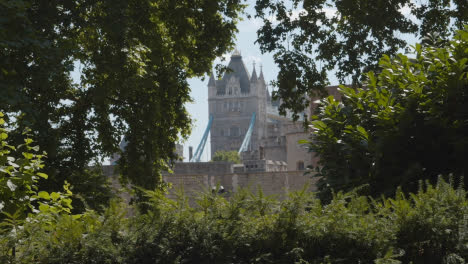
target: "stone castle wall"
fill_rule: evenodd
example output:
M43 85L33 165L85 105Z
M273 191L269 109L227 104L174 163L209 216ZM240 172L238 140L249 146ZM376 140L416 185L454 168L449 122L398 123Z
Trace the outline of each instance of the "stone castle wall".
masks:
M167 175L163 177L165 181L172 184L173 187L169 197L174 197L176 190L183 190L186 195L190 197L195 197L198 193L212 190L213 187L222 186L229 195L241 188L245 188L254 192L260 187L265 195L277 195L283 199L288 192L302 189L307 183L309 190L313 191L317 190L315 185L316 179L308 175L304 175L304 171L281 171L279 172L266 172L244 173L234 173L219 175Z
M219 186L223 186L228 196L235 192L241 188L246 188L255 192L259 186L266 195L278 195L279 198L284 198L287 192L299 190L303 188L307 183L309 190L316 191L316 178L312 178L312 174L304 175L304 171L279 171L277 172L255 172L237 173L205 174L196 172L192 174L167 174L162 176L164 180L172 185L169 195L170 198L175 198L176 192L182 190L188 197L193 198L202 192L207 192L211 191L213 187ZM114 172L114 166L103 166L103 171L111 180L113 187L117 190L121 188L117 177ZM120 196L128 202L130 198L128 194L120 193ZM225 166L229 163L221 163L217 166ZM199 164L201 170L204 164Z

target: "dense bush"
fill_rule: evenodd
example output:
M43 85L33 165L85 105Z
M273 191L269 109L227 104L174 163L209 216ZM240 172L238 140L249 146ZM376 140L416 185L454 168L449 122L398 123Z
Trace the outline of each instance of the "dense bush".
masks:
M423 45L415 45L414 58L401 54L393 58L384 55L379 64L381 68L379 74L369 73L366 87L355 89L343 86L339 89L342 96L341 102L331 96L322 100L312 125L315 131L312 135L311 149L320 157L321 190L324 198L332 189L347 191L364 184L369 186L369 193L378 198L381 194L392 195L398 186L402 186L404 191L417 191L419 179L427 179L435 183L439 174L467 175L468 165L466 159L468 151L468 26L463 30L458 31L451 41L445 44L427 42ZM465 178L465 186L468 186L468 178Z
M281 201L263 194L260 189L255 195L245 190L237 191L229 200L221 195L209 193L201 194L193 205L189 205L189 199L180 193L175 200L168 199L163 191L144 191L148 197L146 213L127 215L132 210L124 204L114 200L102 214L89 210L81 214L72 214L71 193L66 184L64 193L54 192L50 193L38 190L36 184L39 178L48 178L40 172L42 155L36 154L37 147L30 145L35 141L27 138L22 146L12 147L7 144L8 131L0 128L0 186L1 190L0 247L0 263L42 263L46 264L117 263L304 263L462 263L468 258L468 203L465 190L440 180L436 186L421 183L419 192L405 196L399 189L394 198L371 199L353 192L337 192L330 203L324 206L306 187L301 191L290 193L287 199Z
M410 263L463 263L468 257L467 222L468 204L464 190L441 180L434 186L427 184L416 193L406 196L399 190L394 197L378 201L352 193L336 193L331 203L325 206L309 192L305 190L291 193L288 198L282 201L263 195L261 191L255 195L246 191L239 191L229 201L220 195L204 194L198 198L196 206L189 206L187 198L181 195L175 200L170 200L161 192L148 192L150 209L147 213L126 217L125 207L118 203L113 203L102 216L90 211L80 215L71 215L64 213L41 212L31 216L17 232L16 257L5 263L214 263ZM1 249L4 256L12 253Z

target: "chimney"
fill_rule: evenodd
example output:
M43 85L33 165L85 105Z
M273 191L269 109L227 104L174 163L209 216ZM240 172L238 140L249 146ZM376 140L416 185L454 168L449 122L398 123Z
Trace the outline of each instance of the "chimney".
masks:
M189 162L192 158L193 156L193 147L191 146L189 146Z

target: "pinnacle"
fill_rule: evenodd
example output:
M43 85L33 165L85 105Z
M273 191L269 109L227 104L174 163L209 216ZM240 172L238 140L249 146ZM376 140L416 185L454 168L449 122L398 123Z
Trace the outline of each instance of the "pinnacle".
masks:
M213 73L211 72L208 84L208 86L215 86L215 79Z
M264 82L263 68L261 64L260 67L260 73L259 80L263 81Z
M232 54L231 57L240 57L241 56L241 52L236 48Z
M257 80L257 76L255 66L255 61L253 64L253 69L252 76L250 80L252 82L256 82Z

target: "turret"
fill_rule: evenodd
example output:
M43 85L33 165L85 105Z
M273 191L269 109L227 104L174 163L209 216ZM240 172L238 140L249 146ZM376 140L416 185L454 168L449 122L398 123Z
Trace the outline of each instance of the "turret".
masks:
M261 83L265 85L264 75L263 74L262 65L260 65L260 75L258 79Z
M208 88L209 92L208 93L209 98L211 98L215 97L217 92L216 83L213 73L211 72L208 84Z
M257 76L255 67L255 63L253 63L253 69L252 76L250 80L251 83L256 83L257 81Z

